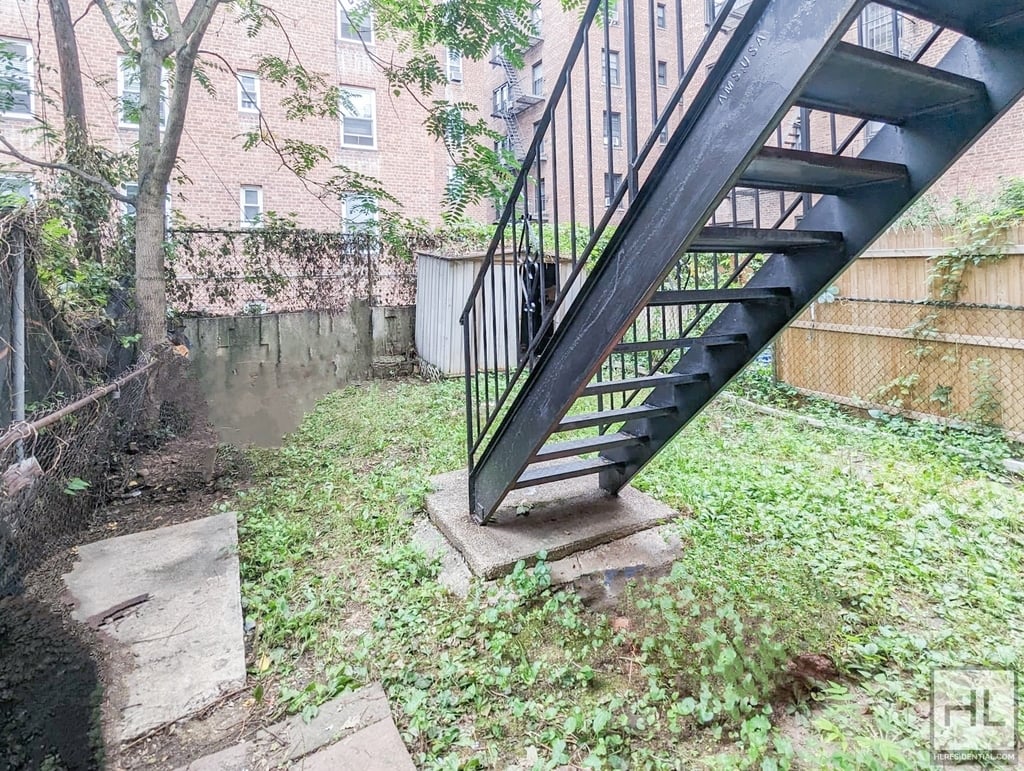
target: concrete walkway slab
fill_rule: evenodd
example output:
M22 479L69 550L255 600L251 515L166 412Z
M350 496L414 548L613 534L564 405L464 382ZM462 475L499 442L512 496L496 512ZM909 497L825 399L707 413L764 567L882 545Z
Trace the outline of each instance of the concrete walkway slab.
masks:
M354 691L346 693L321 706L316 716L307 723L297 714L269 728L258 732L256 738L256 750L259 755L272 761L274 766L280 766L302 758L320 749L382 721L391 722L390 708L386 695L379 684L375 683Z
M554 560L655 527L679 516L670 507L630 487L624 488L618 496L610 496L600 489L593 478L581 478L515 491L509 495L492 524L481 528L469 515L466 472L461 470L432 478L435 490L427 499L428 516L435 525L464 558L473 574L484 579L492 579L510 572L519 560L533 562L538 552L546 551L549 560Z
M288 718L268 728L258 731L255 739L203 758L176 771L266 771L280 769L293 771L416 771L392 717L388 701L380 685L374 683L354 691L344 694L321 706L316 716L306 724L298 715Z
M291 771L339 771L346 768L355 771L415 771L415 767L390 716L385 720L380 721L298 762L291 767Z
M79 621L91 620L127 650L132 663L111 690L114 712L120 716L112 738L120 742L129 741L156 727L188 716L244 684L246 675L237 550L236 516L231 512L203 519L79 546L79 560L64 581L76 605L73 615ZM133 600L136 604L111 611Z

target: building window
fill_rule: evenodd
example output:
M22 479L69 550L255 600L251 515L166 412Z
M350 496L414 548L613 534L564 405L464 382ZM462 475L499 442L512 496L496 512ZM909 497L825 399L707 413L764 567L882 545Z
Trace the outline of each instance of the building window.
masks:
M245 112L258 112L260 108L260 91L258 75L254 73L238 72L238 86L239 110Z
M539 38L542 37L543 27L543 20L541 4L537 3L533 8L531 12L531 20L533 27L534 35Z
M121 127L130 128L138 128L141 94L141 85L139 68L136 63L123 56L118 56L118 87L119 121ZM166 83L167 73L164 69L162 76L160 103L160 123L162 127L166 119Z
M546 138L542 135L540 138L538 149L538 158L544 161L547 157L546 148ZM534 136L538 136L540 121L536 121L533 125L533 130Z
M120 123L123 126L137 127L139 123L139 107L141 88L138 68L123 56L118 58L118 91Z
M620 85L619 53L616 51L607 51L602 50L602 83L608 82L614 86Z
M871 2L862 13L859 20L859 36L861 45L870 49L894 55L900 55L899 46L898 12L886 7Z
M33 66L32 47L28 41L0 38L0 69L2 73L3 92L0 104L0 112L6 115L31 115L33 111Z
M544 92L544 79L542 62L537 62L532 67L532 93L536 96L543 96Z
M377 229L378 209L376 200L371 196L355 193L349 193L342 196L342 232L346 234L369 233L375 233Z
M504 115L511 107L511 86L506 83L494 90L492 97L493 109L493 114L497 116Z
M667 68L667 62L658 60L656 73L657 77L657 86L667 86L668 81Z
M338 36L340 40L368 43L373 43L372 15L368 4L341 0L338 4L338 15L339 21Z
M537 190L536 194L537 198L535 202L539 207L538 213L543 217L547 211L547 201L545 179L541 177L538 181Z
M139 190L137 183L126 183L123 188L126 196L136 201ZM120 202L121 214L126 217L134 217L136 213L136 208L135 204L124 202Z
M451 82L463 82L463 65L461 52L452 48L446 48L446 61L447 79Z
M242 186L240 194L240 223L242 227L254 227L259 225L261 221L263 213L263 191L261 187L257 186Z
M32 177L26 174L13 174L0 176L0 208L19 208L30 203L34 197L34 185Z
M661 144L666 144L668 140L668 128L667 126L663 128L659 135L659 140Z
M622 175L605 173L604 176L605 198L605 207L610 206L615 195L622 182Z
M342 146L349 147L371 149L375 147L375 91L367 89L344 86L342 96Z
M499 156L514 155L513 143L512 142L512 137L508 135L503 135L499 140L495 141L495 151Z
M610 4L608 14L609 24L613 26L618 25L620 20L620 15L618 1L616 0L608 0Z
M666 9L666 5L662 3L657 3L655 11L655 19L657 28L661 29L665 29L667 26Z
M621 113L617 112L610 112L610 122L608 111L603 111L604 135L604 143L608 144L609 128L613 147L620 147L622 143L621 134Z

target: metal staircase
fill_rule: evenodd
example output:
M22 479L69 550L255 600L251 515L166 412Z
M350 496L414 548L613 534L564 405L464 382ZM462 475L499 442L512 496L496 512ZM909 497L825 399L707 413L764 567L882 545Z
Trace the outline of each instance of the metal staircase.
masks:
M485 525L511 489L593 474L602 488L614 494L640 470L1024 93L1024 8L1019 0L890 0L884 4L925 22L916 55L902 59L849 43L866 0L765 0L716 2L717 15L697 47L684 56L682 20L666 48L659 49L652 3L621 2L621 31L610 29L607 0L591 0L558 79L463 314L470 507L477 521ZM521 340L523 266L539 258L555 266L556 290L540 295L541 324ZM621 45L624 81L619 94L606 82L591 87L593 60ZM601 121L618 112L622 117L622 147L601 138ZM647 87L670 54L674 79L669 88ZM783 133L800 113L800 149L791 149ZM550 202L543 218L534 217L543 194Z

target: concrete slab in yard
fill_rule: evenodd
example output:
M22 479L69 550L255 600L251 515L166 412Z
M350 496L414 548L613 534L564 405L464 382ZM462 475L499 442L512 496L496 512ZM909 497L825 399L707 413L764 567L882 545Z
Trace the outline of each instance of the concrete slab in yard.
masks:
M193 762L186 766L177 771L245 771L249 766L252 749L251 745L246 742L231 747Z
M488 580L510 572L519 560L532 561L538 552L546 551L549 560L554 560L655 527L676 517L677 511L628 486L617 496L610 496L600 489L593 478L581 478L515 491L507 498L492 524L481 528L469 515L466 472L462 470L433 478L435 490L427 499L427 508L430 519L465 559L474 575ZM528 508L528 516L519 516L516 511Z
M307 723L297 714L268 729L259 731L256 737L257 753L279 765L302 758L330 744L382 721L392 722L388 700L380 685L376 683L342 695L321 706L316 716Z
M380 721L296 763L291 767L292 771L339 771L346 768L355 771L415 771L415 767L390 716L387 720Z
M321 706L317 715L307 724L296 715L258 732L254 741L246 742L197 761L177 771L259 771L265 769L288 769L292 771L337 771L351 769L361 771L414 771L414 766L391 716L389 703L380 685L375 683L345 694Z
M76 605L73 617L83 621L91 619L127 650L133 664L119 676L124 680L111 690L123 702L114 705L120 717L112 738L126 742L158 726L186 717L215 701L219 696L244 684L246 675L237 551L236 518L232 512L194 521L80 546L79 559L72 571L63 578ZM148 594L147 600L117 612L111 620L103 621L110 609Z

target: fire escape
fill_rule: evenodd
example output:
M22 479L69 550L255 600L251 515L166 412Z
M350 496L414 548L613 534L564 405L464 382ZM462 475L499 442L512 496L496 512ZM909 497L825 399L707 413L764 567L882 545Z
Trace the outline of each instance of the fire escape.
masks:
M506 495L515 489L591 474L610 495L621 489L694 419L708 403L1024 95L1024 8L1020 0L885 0L884 7L914 19L920 38L903 42L914 51L899 56L851 43L867 0L713 0L703 41L685 47L682 20L669 18L666 4L620 2L621 29L611 32L609 0L590 0L561 72L551 82L548 99L463 314L470 510L480 524L489 523ZM523 326L522 269L538 257L572 267L529 311L533 322ZM508 91L495 101L515 143L522 142L515 116L529 105L514 70L500 63ZM613 99L610 77L596 83L597 62L613 41L621 49L622 92ZM539 186L542 147L549 214L530 223L521 217ZM731 227L719 227L714 217L722 206L732 206ZM787 137L795 111L800 111L799 132Z

